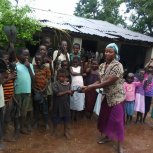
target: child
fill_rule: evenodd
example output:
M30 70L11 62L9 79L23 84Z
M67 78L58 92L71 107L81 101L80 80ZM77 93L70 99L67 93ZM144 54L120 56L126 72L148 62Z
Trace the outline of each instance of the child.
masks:
M61 62L61 68L65 70L66 72L66 81L69 82L70 82L70 78L69 65L68 61L65 60Z
M13 109L14 90L14 83L16 76L16 70L15 65L9 62L9 53L5 51L6 52L2 52L2 58L7 66L8 70L7 73L8 71L8 78L6 79L5 80L3 85L4 93L5 106L4 111L4 134L5 138L4 139L8 141L11 141L11 139L9 139L7 134L8 130L8 125L11 120L11 117L14 117L10 115L12 114L11 113Z
M3 143L2 145L3 133L3 113L4 115L3 111L5 103L4 102L4 96L2 84L3 84L4 80L7 76L6 70L7 72L7 67L5 63L1 58L0 60L0 150L4 149L5 147Z
M83 67L79 66L79 61L77 57L76 56L73 60L72 65L70 68L71 80L71 89L73 90L77 90L78 87L82 87L84 85L83 81L82 72L82 68ZM76 113L84 110L85 96L85 94L84 93L74 92L73 96L70 97L70 107L72 111L72 118L73 120L77 120L78 113Z
M36 65L34 65L35 78L34 87L34 111L35 121L35 125L38 126L39 124L39 118L40 108L42 111L44 116L45 124L46 129L49 129L48 120L48 110L47 93L47 87L49 83L51 80L51 74L49 68L44 66L43 63L42 54L38 53L35 56Z
M15 136L18 137L19 135L19 129L22 134L28 134L29 132L25 129L25 125L30 126L30 121L28 124L26 121L27 114L28 112L32 112L31 92L31 89L32 83L34 79L34 73L33 66L30 62L29 64L29 50L25 48L20 48L17 54L19 62L16 63L16 67L17 75L15 82L15 97L17 101L16 109L18 113L17 115L16 113L16 125L17 123L15 130ZM20 126L17 124L19 124L20 121ZM19 118L19 122L18 121Z
M74 44L73 45L73 50L71 54L70 52L70 62L72 62L74 58L74 57L78 57L79 60L81 60L81 53L79 52L80 50L80 44L76 43Z
M88 85L98 82L100 82L100 76L98 70L98 63L96 59L94 59L93 61L92 59L91 68L86 69L86 75L87 73L86 80L86 85ZM85 97L85 109L87 114L86 114L88 118L91 118L93 111L94 106L96 101L97 95L97 94L96 90L93 90L86 92Z
M145 73L144 83L145 97L145 111L143 119L144 124L148 113L150 110L151 103L153 95L153 65L148 65L146 69L146 75Z
M142 123L142 119L144 118L142 118L145 111L145 104L144 91L143 84L144 76L145 72L142 68L137 75L136 73L135 80L135 81L139 81L143 83L141 85L137 87L136 86L136 90L135 103L135 107L134 109L137 113L136 124L139 120L140 123Z
M53 74L52 60L51 57L50 58L47 54L47 47L44 45L40 45L38 51L41 55L42 57L42 61L44 65L45 66L49 68L51 74ZM50 111L52 108L52 90L51 85L52 87L51 82L52 84L51 80L50 83L48 85L47 90L47 94L48 108ZM33 65L36 65L35 56L33 59Z
M70 108L69 97L73 93L70 89L70 85L69 83L65 81L66 77L66 74L64 69L59 69L57 73L57 80L54 84L53 82L53 107L52 116L54 132L56 135L57 131L57 126L62 120L64 123L64 134L68 139L70 138L69 131L70 112Z
M47 47L43 45L40 45L38 49L38 53L39 51L40 53L44 59L45 56L47 56ZM35 65L36 65L35 56L32 61L32 64Z
M134 113L135 97L135 91L136 87L140 85L142 83L138 82L134 82L134 74L132 73L128 73L126 81L124 84L125 94L126 94L125 105L125 112L127 116L126 123L127 125L127 123L132 121L132 117Z

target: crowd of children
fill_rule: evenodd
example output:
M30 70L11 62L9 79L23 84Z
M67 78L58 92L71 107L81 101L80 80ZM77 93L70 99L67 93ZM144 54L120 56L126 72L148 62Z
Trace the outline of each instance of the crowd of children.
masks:
M72 46L72 51L69 55L67 48L67 42L62 40L60 49L48 54L50 45L49 47L47 40L40 45L31 63L29 57L29 50L26 48L21 48L16 51L16 59L13 61L9 61L9 53L3 50L0 54L0 94L0 141L10 139L7 128L12 120L14 123L14 139L18 139L21 134L29 134L32 128L38 128L40 123L40 116L43 116L44 124L46 129L50 129L50 118L53 126L53 132L55 135L58 133L57 128L58 124L62 122L64 123L64 135L68 138L70 137L69 128L69 121L77 121L79 117L84 114L89 120L92 116L98 93L94 90L83 93L81 87L85 85L89 85L100 81L100 75L98 71L99 62L92 56L85 57L80 54L80 45L76 43ZM145 122L147 114L150 109L153 92L153 66L152 61L148 64L147 64L144 70L142 68L137 74L128 73L124 86L126 97L124 104L125 105L126 121L127 124L131 122L135 110L137 113L136 123L141 122Z
M137 115L135 123L141 122L139 123L145 123L148 112L150 111L151 103L153 95L153 69L152 60L150 60L150 62L146 65L144 69L140 69L136 74L130 73L127 74L124 84L124 88L126 96L125 102L124 104L125 108L126 120L126 124L130 123L134 114L134 112L137 112Z

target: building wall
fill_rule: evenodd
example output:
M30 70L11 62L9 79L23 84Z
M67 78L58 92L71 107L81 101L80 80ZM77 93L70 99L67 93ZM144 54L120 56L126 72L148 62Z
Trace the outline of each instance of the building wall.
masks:
M153 58L153 46L152 48L148 48L146 53L145 62L144 64L148 63L151 58Z

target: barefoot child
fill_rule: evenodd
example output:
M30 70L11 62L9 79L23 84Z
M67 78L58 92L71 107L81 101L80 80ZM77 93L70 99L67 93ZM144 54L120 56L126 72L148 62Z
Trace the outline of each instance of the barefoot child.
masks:
M91 63L91 68L86 69L86 75L87 73L86 80L86 84L87 86L94 83L99 82L100 82L100 75L98 69L98 63L96 59L93 59ZM91 118L93 113L93 110L95 105L96 99L98 94L97 94L96 90L91 90L85 93L85 109L87 117L87 118Z
M7 67L5 63L1 58L0 60L0 150L4 149L5 147L3 143L2 145L3 135L3 116L4 112L3 114L5 104L4 99L4 94L2 85L4 81L4 80L7 76L6 70L7 72Z
M144 82L145 97L145 111L143 119L144 124L146 119L146 118L149 111L150 111L151 103L153 95L153 65L149 65L148 67L147 65L146 72Z
M79 88L77 87L82 87L84 85L82 73L82 68L79 64L79 60L76 56L73 60L72 65L70 68L71 80L71 88L72 90L76 90ZM84 109L85 99L85 95L84 93L74 92L73 96L70 97L70 108L72 111L72 120L77 120L77 118L79 114L79 112L83 111Z
M71 79L70 78L69 66L69 62L65 60L61 62L61 68L65 70L66 74L66 81L70 83Z
M10 59L9 54L9 53L5 51L3 52L2 53L2 58L7 66L8 69L7 74L8 72L8 78L6 79L5 80L3 84L4 94L5 105L4 112L4 140L9 141L11 141L10 137L9 139L8 130L8 126L12 118L14 119L14 116L12 114L13 107L14 91L14 83L16 76L16 69L15 64L12 63L8 60Z
M47 93L47 89L49 82L50 84L51 78L51 74L49 68L43 65L43 63L42 54L38 53L35 56L36 65L34 65L35 78L34 87L34 109L35 125L38 126L39 124L39 119L40 109L42 110L44 118L45 126L46 129L49 129L48 120L48 110Z
M19 118L19 125L16 125L15 134L16 135L18 135L20 130L20 133L24 134L28 134L29 133L27 127L29 127L31 123L29 121L27 124L27 113L31 114L32 112L32 108L31 93L31 89L32 83L34 80L34 73L33 66L30 62L29 64L29 50L25 48L20 48L18 51L17 56L19 61L16 63L16 67L17 75L15 82L15 99L16 99L18 104L16 109L17 109L18 114L16 114L16 118L18 118L17 121ZM17 122L16 124L18 124Z
M52 116L53 126L54 130L53 131L56 136L57 132L57 125L61 122L65 123L64 124L64 134L66 138L68 138L70 137L69 133L69 129L70 113L70 103L69 99L73 92L70 89L70 85L66 80L66 74L64 69L59 69L57 73L57 80L54 84L53 82L53 105Z
M140 81L142 84L140 86L136 87L136 91L135 102L135 107L134 109L137 113L136 123L138 122L142 123L143 115L145 111L145 104L144 89L144 83L143 85L145 71L142 69L141 69L137 75L136 73L135 80L136 81Z
M132 120L132 117L134 113L135 99L135 91L136 87L140 85L142 83L138 82L134 82L134 74L132 73L128 73L126 80L126 81L123 86L124 86L125 94L126 94L125 105L124 103L125 107L125 112L127 116L126 117L126 125L129 121L129 124Z

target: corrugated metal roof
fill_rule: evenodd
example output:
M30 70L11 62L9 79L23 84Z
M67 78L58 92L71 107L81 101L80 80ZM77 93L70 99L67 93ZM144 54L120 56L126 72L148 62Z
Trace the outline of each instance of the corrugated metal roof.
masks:
M93 35L101 37L106 37L111 39L113 38L117 39L121 38L127 40L139 41L153 43L153 37L147 36L146 35L131 31L132 30L125 29L121 27L114 25L105 21L89 19L79 17L71 15L67 15L53 12L49 11L36 10L34 16L35 14L36 19L43 21L46 21L42 23L44 26L51 27L63 30L67 30L73 32L85 34Z

